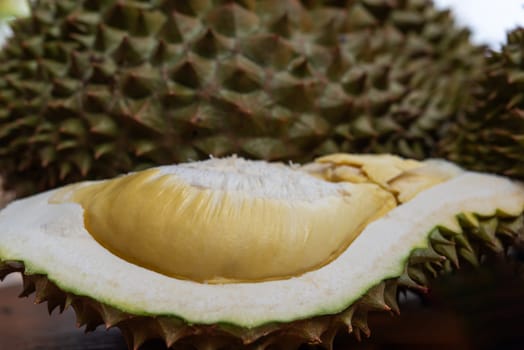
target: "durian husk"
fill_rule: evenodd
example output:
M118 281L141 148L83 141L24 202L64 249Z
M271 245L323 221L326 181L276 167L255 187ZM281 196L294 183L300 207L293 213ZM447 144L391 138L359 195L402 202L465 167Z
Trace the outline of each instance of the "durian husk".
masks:
M285 0L255 1L113 1L35 0L30 18L13 22L14 35L0 53L0 170L4 173L9 187L16 188L19 196L86 179L108 178L130 171L152 166L236 154L253 159L309 161L319 155L337 152L388 152L419 159L427 158L435 147L441 124L452 117L468 103L471 83L483 65L483 50L470 44L468 31L457 27L449 12L439 11L427 0L348 0L336 2Z
M435 227L428 235L428 247L414 249L406 262L404 273L400 276L379 282L355 303L342 312L334 315L320 315L288 323L273 323L250 329L224 324L204 325L187 323L180 319L161 315L137 316L81 295L76 295L62 290L43 275L25 274L23 261L2 261L0 265L0 279L13 272L23 272L23 289L21 297L36 293L35 302L40 303L47 302L49 313L58 308L61 312L71 306L76 313L78 327L85 326L85 331L92 331L102 324L107 328L116 327L120 329L130 349L136 350L148 340L162 339L168 347L175 349L295 349L304 344L318 345L332 350L335 337L341 333L352 333L358 338L369 337L371 333L367 320L368 313L374 311L400 313L396 298L399 290L407 288L423 293L427 293L434 278L449 273L463 265L478 266L492 257L509 259L513 248L522 249L524 234L524 213L511 217L502 212L488 217L465 213L456 216L462 230L456 232L444 227Z
M488 64L476 91L476 99L466 113L460 116L456 123L450 125L447 129L443 139L440 143L441 155L465 167L473 170L500 174L524 180L524 28L517 28L507 34L507 39L500 51L491 51L487 60Z

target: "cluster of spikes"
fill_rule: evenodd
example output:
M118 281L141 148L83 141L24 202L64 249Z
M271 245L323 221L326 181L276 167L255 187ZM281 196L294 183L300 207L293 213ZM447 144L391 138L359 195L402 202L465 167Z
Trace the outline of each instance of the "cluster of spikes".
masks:
M476 170L502 174L524 180L524 163L523 159L524 151L524 28L518 28L507 34L507 42L502 48L500 52L491 52L483 79L480 83L481 90L477 92L475 104L450 129L447 137L442 142L443 154L453 161L458 162L469 168Z
M147 341L157 339L165 341L167 347L176 349L297 349L303 344L319 345L327 349L332 349L333 343L337 335L352 333L359 339L363 336L370 336L370 331L367 321L367 316L370 311L377 311L398 313L397 294L402 290L408 288L425 293L431 280L441 274L453 271L463 264L478 266L486 260L494 257L509 256L517 250L521 249L524 236L524 213L512 218L501 212L489 217L481 217L469 213L458 215L457 220L462 230L451 230L445 227L436 227L429 234L428 247L414 249L407 261L404 273L399 277L383 281L373 287L353 305L338 314L318 316L307 320L291 322L287 324L269 324L251 329L240 328L225 324L209 325L188 324L178 318L163 316L154 317L131 315L83 296L79 296L62 291L43 275L24 275L24 288L21 296L28 296L36 291L36 303L47 302L50 314L57 307L61 312L70 305L76 313L78 326L85 326L86 331L91 331L102 325L108 328L119 327L130 348L136 350ZM24 264L14 261L5 261L0 263L0 279L13 272L24 272Z
M416 159L428 157L437 143L440 125L469 103L470 85L483 67L483 50L470 44L468 31L456 27L449 13L435 9L429 0L360 0L356 1L272 0L263 2L248 0L170 0L130 1L102 0L76 1L36 0L30 17L13 22L14 35L0 52L0 164L9 188L17 187L17 194L23 195L87 178L105 178L155 165L233 154L258 159L307 161L318 155L339 152L389 152Z

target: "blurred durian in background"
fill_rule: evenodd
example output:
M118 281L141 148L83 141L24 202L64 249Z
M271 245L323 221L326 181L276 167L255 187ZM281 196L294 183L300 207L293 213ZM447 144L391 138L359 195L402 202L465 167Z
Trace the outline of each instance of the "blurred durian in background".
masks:
M282 1L67 1L41 0L33 3L32 16L12 23L14 34L0 53L0 168L9 187L24 195L74 181L111 177L121 173L153 166L234 154L254 159L308 161L317 156L337 152L392 153L422 160L435 155L443 126L471 103L477 81L484 72L484 48L471 44L468 31L455 25L450 12L438 10L426 0L379 1L373 0L331 2L286 0Z

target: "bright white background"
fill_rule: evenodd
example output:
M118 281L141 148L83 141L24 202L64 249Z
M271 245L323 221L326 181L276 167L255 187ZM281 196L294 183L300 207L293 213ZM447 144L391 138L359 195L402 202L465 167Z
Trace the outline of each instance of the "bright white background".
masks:
M494 49L498 49L505 40L507 31L518 26L516 25L524 26L524 0L434 0L434 3L441 8L451 8L459 24L469 27L472 31L473 35L473 40L477 43L488 44Z

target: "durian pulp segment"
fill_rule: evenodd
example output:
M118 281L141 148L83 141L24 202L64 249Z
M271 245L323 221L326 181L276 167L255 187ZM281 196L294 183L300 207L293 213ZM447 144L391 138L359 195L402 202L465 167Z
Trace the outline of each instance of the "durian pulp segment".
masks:
M353 154L339 153L318 158L315 162L324 163L331 163L337 165L342 165L355 166L361 169L362 175L365 176L374 182L385 188L387 188L388 181L402 174L403 172L420 167L421 163L417 161L409 159L404 159L398 156L386 154L380 155Z
M315 176L331 182L372 183L395 195L398 203L404 203L414 198L417 194L438 184L449 180L464 172L461 168L452 163L436 159L421 162L388 154L375 155L338 153L318 158L314 163L307 164L301 169Z
M359 166L368 178L368 182L354 182L345 178L335 184L319 180L284 165L244 160L236 157L210 160L154 169L87 186L72 187L65 191L72 200L81 204L84 209L85 226L96 240L112 252L130 262L168 276L209 283L226 283L290 278L317 269L335 259L371 221L381 217L397 205L394 195L403 203L423 190L455 176L457 171L428 169L422 163L390 155L365 155L337 154L319 159L320 163L332 162L336 167L346 164Z
M248 161L232 157L153 169L73 189L72 198L84 208L85 226L95 239L112 252L128 261L169 276L209 283L220 283L244 281L258 281L296 276L324 265L338 256L370 222L382 216L396 206L394 196L373 184L331 183L317 179L303 172L282 165Z

